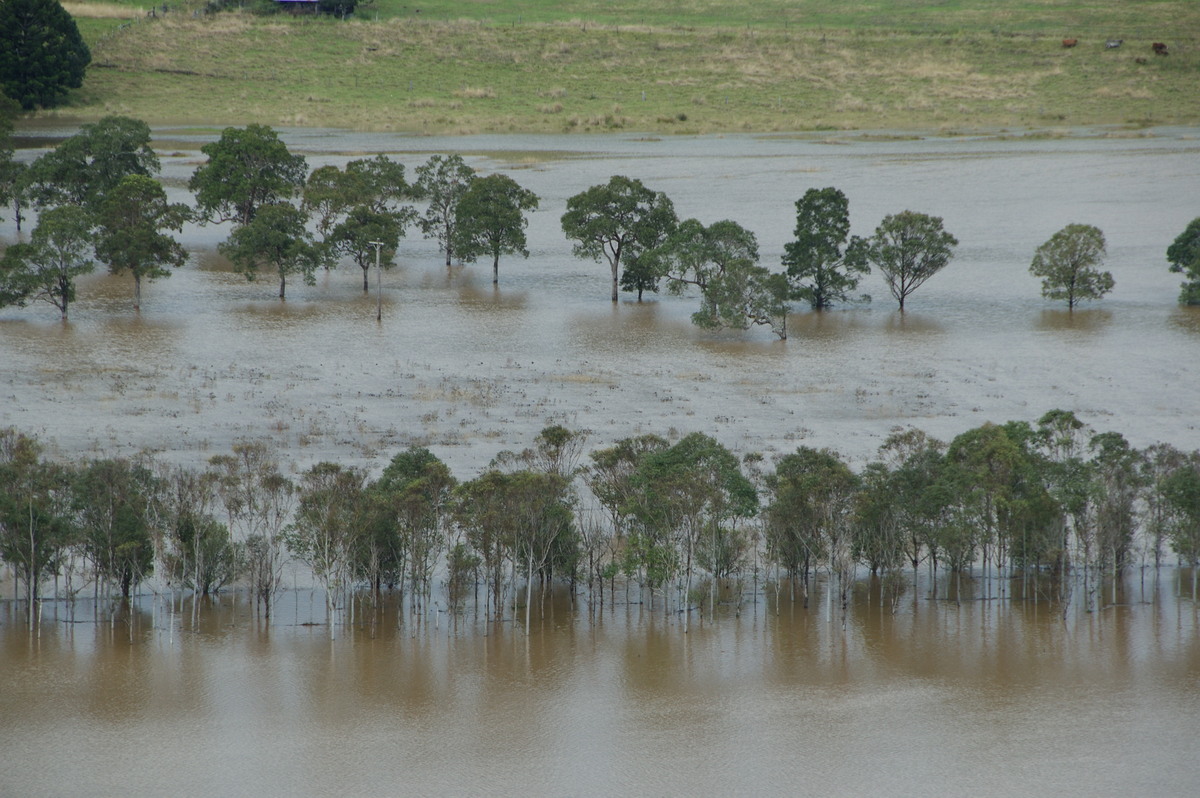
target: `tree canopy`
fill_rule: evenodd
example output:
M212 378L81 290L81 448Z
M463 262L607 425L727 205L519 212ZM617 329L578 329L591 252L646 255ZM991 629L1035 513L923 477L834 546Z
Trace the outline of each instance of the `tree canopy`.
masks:
M169 268L178 268L187 261L187 253L179 242L164 231L180 231L185 221L191 217L190 210L183 204L169 203L164 189L156 179L138 174L133 174L125 177L105 198L97 211L98 234L95 246L97 257L108 264L110 272L115 275L127 271L133 276L135 284L135 310L140 308L141 284L143 279L155 279L170 276Z
M1200 216L1190 222L1184 230L1167 249L1167 256L1171 272L1184 274L1187 279L1182 285L1179 302L1186 305L1200 305Z
M91 260L93 219L83 207L67 205L43 211L28 243L18 243L9 247L0 261L0 307L9 304L24 305L29 298L45 300L58 308L64 322L68 317L69 307L75 297L75 279L94 270L95 263Z
M638 180L614 175L607 184L596 185L567 199L567 212L561 218L562 228L567 237L575 240L573 251L576 257L607 260L611 270L611 298L614 303L618 301L619 273L623 263L637 259L640 254L662 242L675 227L677 220L673 204L664 193L652 191Z
M315 284L315 273L324 261L323 249L314 242L306 227L306 215L289 203L273 203L260 207L250 222L235 229L227 241L219 245L219 251L233 263L236 272L243 275L250 281L254 281L262 270L273 269L279 278L279 299L285 299L287 277L299 274L308 285Z
M893 296L898 301L900 311L904 311L906 298L925 282L948 264L958 243L955 237L943 230L941 218L907 210L884 218L866 245L866 256L883 274Z
M458 216L457 207L474 178L474 172L458 154L446 156L436 155L416 168L417 180L413 186L414 196L428 203L425 213L417 220L426 238L436 239L445 255L445 265L450 266L454 257L459 255L455 248L458 242L457 229Z
M501 254L519 254L528 258L525 233L528 222L525 213L537 208L539 199L533 192L523 188L511 178L501 173L473 179L456 207L456 226L457 244L455 248L463 260L470 262L482 256L491 256L493 271L493 284L498 284L498 266Z
M86 68L91 60L91 55L73 19L57 0L5 0L0 5L0 91L19 103L24 110L56 106L67 94L68 90L81 87Z
M1048 299L1067 300L1069 310L1082 300L1099 299L1114 288L1112 273L1095 268L1103 261L1105 253L1105 240L1102 232L1092 225L1070 224L1058 231L1037 249L1030 267L1030 273L1042 279L1042 295Z
M141 120L118 116L110 116L93 123L83 125L78 133L65 139L53 150L41 156L32 163L25 178L35 204L41 207L70 203L94 207L107 197L127 175L153 177L161 168L158 158L151 146L151 133L148 125Z
M260 207L286 200L298 192L305 183L306 165L304 156L291 154L272 128L258 124L251 124L243 128L226 127L218 141L205 144L200 151L209 158L207 163L197 168L191 177L188 186L195 194L200 220L210 222L233 221L242 226L252 221Z
M869 273L863 238L849 236L849 221L848 200L843 192L833 187L810 189L795 203L796 211L795 240L786 244L782 262L787 272L793 298L808 302L812 310L822 310L849 299L849 294L858 287L860 276Z

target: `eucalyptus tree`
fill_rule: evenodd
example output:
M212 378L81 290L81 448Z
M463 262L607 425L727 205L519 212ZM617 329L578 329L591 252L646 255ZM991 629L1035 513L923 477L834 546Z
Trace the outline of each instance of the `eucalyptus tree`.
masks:
M28 192L28 187L25 177L28 170L27 165L14 159L15 153L12 138L13 121L19 108L15 102L6 97L0 91L0 210L8 205L12 208L16 230L20 232L23 219L22 209Z
M946 514L946 494L941 485L944 468L945 444L918 429L911 428L893 431L879 448L879 459L889 471L893 504L892 511L901 530L904 555L912 567L915 587L919 565L926 558L935 579L939 554L938 529Z
M824 565L832 578L827 595L832 619L833 581L837 584L841 607L843 629L847 622L850 591L855 569L854 532L854 509L861 482L837 453L831 450L799 447L795 453L783 456L777 463L774 474L768 478L768 486L773 495L768 510L768 544L770 552L794 575L804 576L809 565Z
M475 178L474 172L459 154L449 156L435 155L416 168L417 179L413 185L413 193L416 198L427 203L425 212L417 221L426 238L436 239L445 255L445 265L449 267L455 257L460 255L456 248L459 241L458 228L458 206Z
M1163 495L1172 513L1168 528L1169 539L1180 563L1191 567L1193 572L1193 593L1195 592L1196 572L1200 564L1200 452L1192 452L1163 479L1162 487Z
M63 321L68 319L70 305L75 299L75 282L78 277L93 271L96 265L92 259L94 220L86 209L71 204L46 210L42 213L28 243L11 244L0 261L0 307L9 304L24 305L30 299L46 301L58 309Z
M528 254L525 232L528 222L526 213L538 207L539 199L536 194L522 187L511 178L500 173L473 179L455 207L455 250L464 262L472 262L483 256L491 257L493 270L493 285L498 284L498 268L501 255L520 255L527 258Z
M844 193L832 186L821 189L810 189L795 203L796 211L795 239L785 245L782 262L786 270L792 298L807 301L813 310L819 311L850 300L850 292L857 289L861 277L871 271L866 258L866 242L858 236L850 237L848 201Z
M499 619L503 613L504 567L512 557L514 533L512 497L508 490L509 475L493 468L471 480L460 484L455 490L454 518L456 523L465 533L466 541L479 558L487 586L491 610Z
M666 439L656 435L648 434L619 440L611 446L589 452L590 463L582 470L582 480L607 515L611 535L606 538L596 535L598 544L607 544L607 558L589 547L589 573L600 573L607 568L612 576L619 564L630 566L625 575L632 576L634 570L638 570L636 559L627 557L623 563L618 563L617 556L623 550L628 550L629 536L635 533L630 524L630 514L636 487L633 478L643 457L648 453L665 451L670 445Z
M1200 216L1190 222L1185 229L1172 243L1168 248L1166 254L1171 272L1184 274L1187 280L1182 284L1179 302L1185 305L1200 305Z
M1114 593L1119 571L1128 565L1132 554L1137 526L1136 508L1142 492L1139 467L1141 456L1120 433L1107 432L1094 435L1088 443L1092 452L1092 472L1095 483L1095 535L1097 551L1097 568L1110 571Z
M161 279L170 275L169 267L178 268L186 262L188 256L181 244L164 230L180 231L191 215L187 206L180 203L169 203L164 189L157 180L143 175L128 175L99 204L96 220L98 229L95 248L97 258L108 264L110 273L117 275L127 271L133 276L135 288L135 309L140 309L142 279Z
M1166 481L1169 476L1185 464L1188 455L1169 444L1157 443L1144 450L1138 464L1139 480L1142 486L1140 509L1140 525L1144 532L1144 545L1153 559L1156 571L1160 568L1173 521L1173 508L1166 494Z
M368 552L377 587L380 572L402 580L406 575L414 597L426 601L431 593L433 572L439 556L447 548L447 531L453 511L453 495L457 482L444 462L426 448L413 446L394 456L379 478L369 487L383 513L383 523Z
M52 150L42 155L32 163L23 179L29 187L28 193L39 208L70 204L93 207L104 201L127 176L153 177L160 171L160 162L151 145L151 134L148 125L140 120L119 116L110 116L93 123L83 125L78 133L63 140Z
M227 240L219 245L218 250L233 263L235 272L244 275L248 281L254 281L261 271L274 271L279 280L279 299L286 299L287 277L299 275L308 286L315 284L315 272L325 261L326 253L313 239L306 226L306 214L289 203L276 203L259 207L252 220L236 228Z
M218 140L204 145L200 150L209 159L192 173L188 187L195 195L199 221L207 223L231 221L239 225L249 224L256 216L260 208L285 202L297 194L304 185L307 165L303 156L292 154L271 127L252 123L244 128L226 127Z
M263 606L265 617L269 620L275 597L282 585L282 570L284 562L283 533L294 507L295 485L280 471L277 458L265 443L257 440L234 443L231 454L214 455L208 462L216 476L216 492L226 513L229 529L236 530L235 539L244 552L246 572L256 603Z
M217 475L211 471L199 471L187 468L174 468L161 477L166 525L166 545L161 555L162 571L169 580L204 596L217 592L241 575L241 551L232 539L229 528L215 518Z
M682 222L657 246L640 255L638 261L639 267L666 278L671 293L679 294L691 287L699 288L701 295L701 309L692 315L692 322L706 329L746 329L752 324L766 324L784 340L787 336L786 328L788 285L784 275L773 275L758 263L758 247L755 235L735 222L723 220L706 227L696 219L689 219Z
M36 439L10 427L0 429L0 558L12 568L16 581L13 588L23 584L28 626L31 630L37 622L42 580L57 576L61 569L62 552L77 540L72 507L72 483L70 470L44 459L42 448Z
M684 631L688 629L692 586L700 549L705 546L714 556L728 538L737 535L737 525L757 512L757 495L753 485L742 472L738 458L716 440L701 433L691 433L666 450L644 454L632 478L633 493L629 513L651 541L667 544L669 556L664 564L678 568L679 603L684 615ZM710 589L710 605L715 602L716 577L714 573Z
M153 520L151 501L156 488L152 472L147 468L124 459L103 459L88 462L79 469L73 480L75 504L82 546L94 566L98 580L118 584L123 598L129 598L132 588L153 572L155 554Z
M893 296L898 301L900 312L904 311L906 298L949 263L958 240L943 229L942 218L907 210L884 218L864 246L864 257L877 268L884 277Z
M349 256L363 272L364 293L369 291L369 270L378 254L380 268L392 268L400 237L404 236L406 227L416 219L416 212L402 201L412 197L415 190L406 182L404 166L380 154L375 158L350 161L343 170L329 164L313 170L304 187L301 209L315 218L322 242L334 255Z
M336 612L345 605L353 585L355 558L367 520L366 473L359 469L325 461L312 466L301 475L295 516L285 535L288 548L310 567L314 576L324 589L327 618L331 638L336 636Z
M642 253L660 244L674 228L677 222L674 206L664 193L651 191L638 180L622 176L612 176L607 184L596 185L567 199L567 210L561 218L562 229L568 239L574 240L573 251L576 257L607 261L611 271L611 299L615 304L618 300L620 269L625 264L638 259Z
M1101 271L1097 268L1103 261L1106 250L1105 237L1100 229L1091 225L1071 224L1058 231L1037 249L1030 267L1031 274L1042 279L1042 294L1046 299L1066 300L1071 311L1079 301L1099 299L1112 290L1115 284L1111 272Z

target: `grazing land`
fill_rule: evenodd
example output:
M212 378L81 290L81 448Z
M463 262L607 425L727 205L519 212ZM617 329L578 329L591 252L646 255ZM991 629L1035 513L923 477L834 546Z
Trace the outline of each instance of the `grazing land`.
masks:
M1098 0L1082 7L1049 0L961 0L947 3L754 0L739 4L687 1L661 3L535 2L419 3L379 0L348 21L232 10L210 15L183 3L151 18L140 5L84 2L69 5L93 51L93 62L83 88L51 116L74 120L119 113L157 123L220 126L252 122L441 134L634 131L692 133L895 129L952 132L1002 128L1038 129L1101 125L1137 128L1200 123L1196 85L1200 74L1200 4L1181 0L1132 4L1118 0ZM1153 42L1167 43L1169 56L1155 55Z

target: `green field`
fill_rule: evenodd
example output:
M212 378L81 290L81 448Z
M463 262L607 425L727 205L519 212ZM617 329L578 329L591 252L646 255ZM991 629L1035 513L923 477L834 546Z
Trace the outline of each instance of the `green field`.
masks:
M82 3L70 6L92 48L93 62L83 89L51 116L88 119L119 112L157 123L217 126L250 122L440 133L597 131L700 132L906 129L944 131L1110 125L1126 127L1200 123L1200 3L1127 0L949 0L945 2L857 2L756 0L735 4L693 0L674 2L412 2L381 0L349 21L238 12L195 17L184 5L151 20L134 4ZM1152 41L1168 42L1171 55L1154 56ZM1124 38L1122 48L1105 49L1107 38ZM1063 48L1063 37L1078 38L1078 47Z

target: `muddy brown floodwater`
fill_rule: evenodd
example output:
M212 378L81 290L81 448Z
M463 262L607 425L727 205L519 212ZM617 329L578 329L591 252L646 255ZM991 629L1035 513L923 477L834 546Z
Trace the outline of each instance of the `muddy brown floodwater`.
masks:
M861 468L894 426L917 426L945 440L987 421L1034 420L1053 407L1071 410L1097 431L1120 431L1137 447L1163 441L1188 450L1200 447L1200 310L1177 306L1180 277L1167 271L1165 248L1200 211L1200 129L1162 129L1133 134L1080 130L1061 138L983 136L946 139L854 136L647 138L620 136L423 138L324 130L283 131L311 167L384 152L413 168L435 152L460 152L481 172L504 171L542 198L529 226L530 259L504 258L495 290L486 264L445 269L434 245L410 230L396 269L383 276L383 322L354 267L320 275L316 286L290 285L283 304L271 280L247 284L213 254L227 228L187 228L190 265L144 288L142 313L132 311L132 280L98 275L83 280L68 325L48 306L0 310L0 424L38 435L58 456L125 455L151 448L165 461L197 466L241 439L269 439L293 473L325 458L378 469L411 443L429 446L462 479L474 477L499 450L523 448L549 422L587 430L595 447L635 434L707 432L739 453L785 454L799 445L832 446ZM309 612L322 598L290 591L275 626L263 628L236 593L194 614L148 592L130 615L49 605L38 636L23 631L10 602L0 606L0 795L169 795L204 787L212 795L583 794L1192 795L1199 780L1200 646L1188 573L1170 567L1157 576L1130 575L1117 605L1095 613L1032 602L939 602L917 587L893 617L862 595L847 632L813 608L774 607L768 594L689 632L633 603L591 613L559 596L533 633L441 617L416 631L386 620L333 641ZM849 196L853 233L867 236L885 214L910 209L941 216L961 244L951 265L911 296L902 317L877 274L860 287L875 300L815 316L798 307L786 343L761 329L712 335L690 326L695 296L609 303L606 266L573 258L558 225L567 197L619 173L670 195L682 217L735 220L758 234L763 264L775 267L794 226L794 202L810 187L837 186ZM1043 299L1027 268L1037 245L1075 221L1102 228L1117 289L1074 313ZM166 180L177 200L211 133L158 130Z

